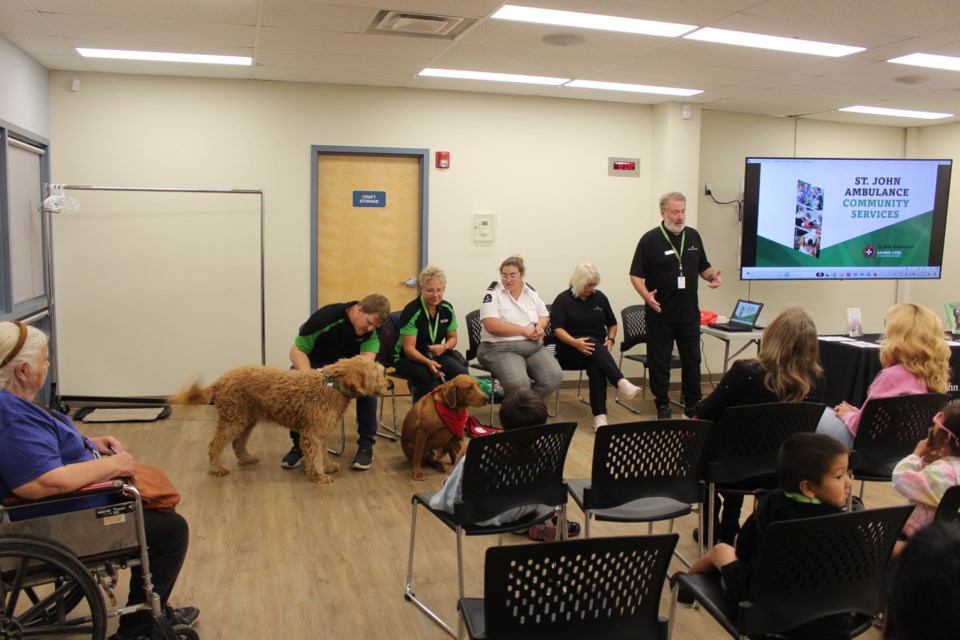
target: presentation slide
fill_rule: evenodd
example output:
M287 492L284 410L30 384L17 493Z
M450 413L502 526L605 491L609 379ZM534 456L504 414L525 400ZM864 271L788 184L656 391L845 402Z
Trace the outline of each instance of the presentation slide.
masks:
M761 164L755 192L756 208L755 254L744 259L743 268L756 267L753 272L744 272L744 277L812 278L939 277L941 256L931 257L931 245L936 224L935 215L939 161L893 160L756 158ZM789 270L779 274L766 271L772 268ZM795 275L788 271L793 267L801 269Z

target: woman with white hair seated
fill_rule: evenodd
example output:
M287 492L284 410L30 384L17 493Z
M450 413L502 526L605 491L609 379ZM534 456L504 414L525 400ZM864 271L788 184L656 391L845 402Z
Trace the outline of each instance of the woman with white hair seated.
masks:
M70 418L38 404L34 399L46 382L49 364L47 340L44 332L19 322L0 322L0 499L14 497L35 500L76 491L88 485L116 478L134 476L135 460L112 436L88 438L80 433ZM144 510L143 516L153 586L171 623L192 625L200 614L196 607L171 608L168 601L187 552L189 533L186 520L174 511ZM98 495L67 503L57 502L10 511L11 519L35 517L108 504L110 496ZM109 640L149 640L152 636L153 620L148 610L122 615L117 633ZM131 569L128 607L145 602L141 567Z
M553 303L550 314L554 335L557 341L557 356L562 368L570 370L586 370L589 381L590 399L595 429L607 425L606 410L606 386L608 381L618 387L621 395L628 399L635 397L642 390L630 383L619 369L611 353L614 345L617 328L617 319L606 296L596 288L600 281L600 276L595 266L587 262L576 266L570 277L570 288L557 296Z

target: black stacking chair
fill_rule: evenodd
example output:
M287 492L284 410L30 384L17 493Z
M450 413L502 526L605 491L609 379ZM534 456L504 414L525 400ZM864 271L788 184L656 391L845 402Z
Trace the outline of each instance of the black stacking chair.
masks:
M462 598L458 606L470 639L477 640L523 639L527 640L582 639L627 640L666 639L667 621L659 616L659 605L667 568L679 536L675 533L655 536L616 537L489 548L486 552L484 598Z
M850 461L850 468L856 479L861 480L860 497L863 493L863 483L867 481L890 482L892 474L889 468L913 452L918 442L927 437L933 418L952 399L947 394L929 393L872 399L864 403Z
M499 535L544 522L554 515L558 516L557 530L561 538L565 537L567 492L562 476L565 459L577 425L574 421L505 431L472 440L464 459L462 497L452 514L429 507L433 493L416 494L412 497L413 509L405 598L412 602L451 635L455 635L453 629L415 595L413 583L414 556L418 505L437 518L456 534L459 598L464 598L463 549L463 536ZM530 504L538 506L535 511L519 519L500 525L479 525L512 508Z
M823 404L803 402L797 403L782 402L728 407L714 426L711 439L714 444L712 458L707 464L708 500L706 515L709 520L709 536L700 535L701 541L706 537L708 546L712 546L716 493L748 495L776 487L776 461L781 443L792 434L804 432L814 433L825 408Z
M647 421L610 425L597 429L594 446L591 479L566 479L569 492L585 515L585 536L589 538L591 519L613 522L647 522L651 533L654 522L669 520L671 533L674 519L691 513L694 504L699 504L703 497L702 460L712 422L676 419L665 421ZM678 553L679 558L689 567L689 562Z
M837 625L851 639L870 629L873 617L880 613L885 603L885 575L893 547L913 505L893 507L773 523L766 529L752 565L749 600L734 604L722 590L720 573L689 574L678 572L671 577L673 596L670 611L671 634L676 620L676 599L678 587L682 586L733 638L765 638L800 628L827 616L844 615ZM822 637L815 630L803 637Z
M494 388L496 385L496 378L492 376L486 368L475 362L478 348L481 341L481 334L482 326L479 310L475 310L468 313L465 318L467 327L469 346L465 356L469 367L480 370L488 374L485 376L491 380L491 392L488 394L489 398L490 415L488 424L492 426L494 419L494 408L497 401L495 397Z
M647 382L648 357L646 353L638 354L626 354L627 351L641 344L645 346L647 342L646 313L644 303L626 307L621 312L621 322L622 340L620 344L620 355L618 365L622 372L624 358L640 363L643 367L641 403L639 409L634 408L627 404L619 398L619 388L615 394L615 401L636 414L642 414L644 408ZM671 355L670 369L680 369L682 364L678 356Z
M942 497L935 514L935 521L957 522L960 521L960 484L947 489Z

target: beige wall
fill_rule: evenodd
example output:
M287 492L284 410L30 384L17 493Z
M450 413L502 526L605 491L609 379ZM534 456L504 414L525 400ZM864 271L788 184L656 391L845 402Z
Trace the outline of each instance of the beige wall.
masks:
M449 272L448 296L462 316L479 305L482 289L497 276L499 261L516 251L526 256L529 279L548 302L565 287L570 270L579 261L594 261L604 278L602 286L616 309L640 301L628 283L627 271L638 237L659 221L655 203L660 192L674 184L696 185L690 196L691 222L701 230L711 262L724 270L724 285L717 291L702 290L700 306L727 314L738 296L763 300L766 321L787 304L798 303L811 310L823 332L842 331L845 306L861 306L867 331L880 331L883 311L898 298L895 282L769 282L749 284L738 280L739 224L733 207L716 205L702 195L702 182L711 182L718 200L738 198L746 155L794 156L905 157L906 130L695 110L693 121L682 121L667 107L460 93L281 83L93 74L83 75L81 91L69 93L63 72L51 73L53 181L83 184L196 187L264 188L266 195L267 360L283 366L294 331L309 313L309 251L310 145L409 147L451 151L451 170L430 169L429 260ZM916 155L950 157L960 137L960 126L923 128L915 137ZM899 290L938 310L949 296L948 278ZM497 240L491 245L477 245L470 240L475 212L497 213ZM641 157L642 178L609 178L606 173L607 156ZM709 369L719 371L719 346L706 341ZM688 152L687 171L670 150L677 145ZM957 275L956 260L948 254L945 273ZM665 157L670 167L657 165Z

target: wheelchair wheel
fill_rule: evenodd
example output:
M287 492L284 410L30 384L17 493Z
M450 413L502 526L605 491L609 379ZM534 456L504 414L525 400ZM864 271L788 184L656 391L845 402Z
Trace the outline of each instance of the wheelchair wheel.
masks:
M98 587L83 564L65 548L55 543L35 538L10 536L0 538L0 595L3 601L0 613L0 638L79 637L102 640L106 637L107 621L104 601Z
M186 625L174 625L173 629L176 635L177 640L199 640L200 637L197 631Z

